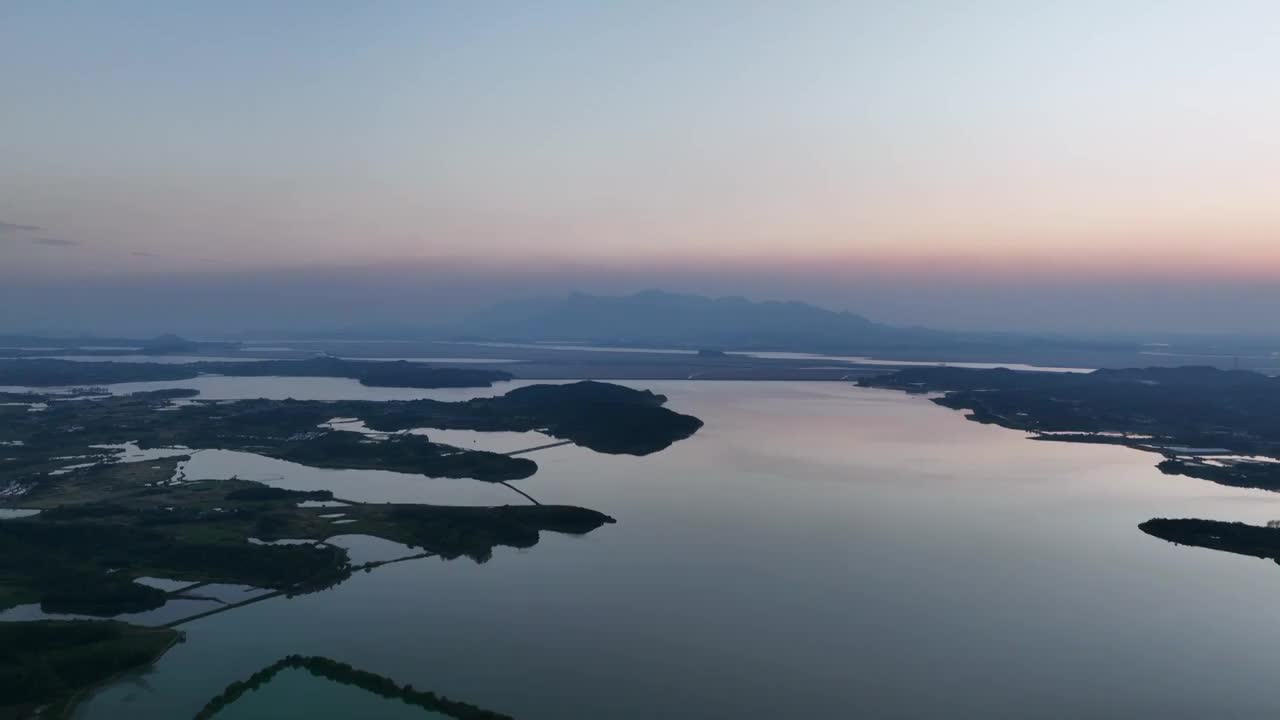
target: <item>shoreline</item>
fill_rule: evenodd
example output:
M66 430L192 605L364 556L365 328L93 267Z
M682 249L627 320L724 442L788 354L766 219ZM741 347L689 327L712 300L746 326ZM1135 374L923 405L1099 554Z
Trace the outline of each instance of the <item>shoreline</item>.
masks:
M61 707L54 709L58 713L49 720L74 720L75 713L81 706L95 695L108 687L116 684L129 675L145 671L151 668L163 659L176 645L186 642L186 632L163 626L154 627L146 626L139 626L155 632L171 632L176 633L170 642L153 658L145 664L119 672L92 685L78 690L63 702Z

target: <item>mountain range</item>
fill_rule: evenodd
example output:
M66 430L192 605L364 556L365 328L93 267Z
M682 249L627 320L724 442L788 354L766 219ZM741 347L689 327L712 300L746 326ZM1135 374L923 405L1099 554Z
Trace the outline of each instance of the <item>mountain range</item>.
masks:
M566 296L503 303L471 316L457 330L467 336L518 341L553 340L617 345L741 349L804 349L823 350L894 346L909 347L938 342L951 334L928 329L895 327L874 322L858 314L828 310L801 302L752 301L741 297L716 298L651 290L623 296L605 296L575 293Z

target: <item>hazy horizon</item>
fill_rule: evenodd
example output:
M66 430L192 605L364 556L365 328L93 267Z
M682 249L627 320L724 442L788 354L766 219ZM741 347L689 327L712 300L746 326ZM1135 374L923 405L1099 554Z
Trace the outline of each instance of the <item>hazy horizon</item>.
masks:
M893 276L866 271L853 282L840 270L796 276L774 270L735 275L698 270L668 271L559 267L503 269L466 264L400 265L367 267L316 267L256 271L88 276L51 285L38 278L16 278L0 286L0 333L149 335L165 332L223 336L250 333L311 331L417 329L454 323L496 303L583 293L614 296L653 290L719 297L740 296L757 301L798 301L837 311L849 311L883 324L952 330L1159 339L1181 336L1277 336L1269 316L1280 301L1280 288L1262 283L1228 288L1191 281L1172 283L1167 280L1052 284L1032 278L985 284L937 277L932 283L903 283Z
M1280 7L1268 2L1083 2L1060 7L1017 2L749 3L708 0L671 6L553 2L524 7L390 1L371 7L305 3L9 3L0 9L0 91L9 101L0 121L0 330L251 329L240 325L334 327L361 321L434 322L498 300L577 291L621 293L647 289L804 301L894 324L960 329L1090 333L1270 333L1280 293L1279 107L1268 70L1280 65Z
M1280 0L542 0L534 3L463 0L0 0L0 717L443 720L862 718L869 720L1280 717L1276 663L1280 544Z

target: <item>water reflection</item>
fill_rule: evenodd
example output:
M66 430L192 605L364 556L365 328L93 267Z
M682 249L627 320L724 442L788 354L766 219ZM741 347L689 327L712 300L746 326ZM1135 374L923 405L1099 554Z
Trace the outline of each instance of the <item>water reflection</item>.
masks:
M195 720L246 720L287 716L303 718L378 718L382 720L421 720L428 718L463 720L512 720L509 716L398 683L391 679L328 658L291 655L229 686L207 703L195 716Z
M1271 670L1280 642L1280 569L1244 556L1180 548L1135 529L1151 517L1196 517L1263 524L1280 516L1280 495L1161 474L1143 452L1115 446L1030 442L1024 433L971 422L924 399L833 383L635 382L671 397L671 408L707 422L696 436L644 459L555 448L535 455L541 470L518 485L539 499L567 501L614 515L619 524L584 537L547 536L533 553L502 549L485 565L428 561L388 566L321 594L272 600L185 626L191 640L164 657L151 676L154 692L125 701L130 688L109 688L82 710L84 720L187 718L223 687L289 653L323 655L449 695L477 699L525 720L745 717L987 718L1176 717L1280 717L1280 692Z
M182 481L221 479L233 477L264 483L269 486L301 491L332 490L337 498L358 502L423 503L445 505L487 506L525 503L521 497L500 484L453 478L429 478L422 475L378 470L341 470L316 468L244 452L221 450L201 450L190 453L190 459L179 463L175 476Z

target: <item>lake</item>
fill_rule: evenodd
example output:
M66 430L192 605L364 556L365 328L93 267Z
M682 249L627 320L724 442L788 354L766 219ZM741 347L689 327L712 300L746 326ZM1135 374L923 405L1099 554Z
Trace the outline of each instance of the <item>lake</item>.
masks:
M947 366L974 369L987 369L1004 368L1028 372L1085 373L1092 372L1095 368L1045 366L1011 362L971 362L898 360L863 356L833 355L816 353L773 351L728 351L723 355L771 360L804 360L839 363L852 366L927 367ZM680 355L697 355L699 351L688 349L605 346L586 344L527 343L507 342L452 341L435 341L442 344L479 346L498 348L617 353Z
M319 655L525 720L769 717L909 718L1268 717L1280 714L1280 688L1272 671L1280 650L1280 569L1274 563L1169 544L1141 533L1136 525L1152 517L1197 517L1263 524L1280 516L1280 496L1161 474L1154 468L1158 456L1120 447L1031 441L1022 433L972 422L923 398L835 383L658 381L625 383L667 394L673 409L699 416L707 425L693 437L650 457L605 456L574 446L536 451L539 473L513 484L544 503L576 504L608 513L619 521L580 538L547 533L529 550L498 549L487 564L429 559L384 566L322 593L270 600L185 625L188 636L150 671L107 688L80 707L79 720L187 718L228 685L290 654ZM310 379L204 378L162 386L202 386L208 397L310 397L419 397L433 391L400 391ZM341 708L368 702L296 672L219 717L341 717L307 711L309 686ZM474 481L328 470L334 492L430 502ZM524 498L477 483L479 494L515 504ZM292 472L264 465L263 478Z

